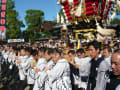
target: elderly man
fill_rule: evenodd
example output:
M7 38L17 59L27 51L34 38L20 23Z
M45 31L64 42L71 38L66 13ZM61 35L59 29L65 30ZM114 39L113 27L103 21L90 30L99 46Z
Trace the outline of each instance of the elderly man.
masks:
M120 49L119 49L117 50L113 53L113 54L111 58L112 72L109 73L105 75L106 79L108 77L106 85L106 90L120 90Z

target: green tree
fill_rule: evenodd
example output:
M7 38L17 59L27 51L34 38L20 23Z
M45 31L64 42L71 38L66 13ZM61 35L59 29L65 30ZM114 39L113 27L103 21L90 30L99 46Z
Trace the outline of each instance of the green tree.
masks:
M58 12L59 15L59 17L60 19L62 15L65 21L66 21L65 16L65 12L64 14L63 9L60 9L59 14Z
M120 19L118 18L114 18L111 23L112 24L118 24L117 28L116 26L115 28L117 37L120 37Z
M27 43L29 40L29 32L26 30L25 29L22 33L24 39Z
M118 18L114 18L111 23L116 24L120 24L120 19Z
M31 10L27 10L26 13L25 19L27 26L28 26L26 30L29 32L29 40L32 42L34 42L36 38L39 38L38 32L40 32L41 24L43 22L44 18L44 12L40 10L35 10L29 9Z
M51 34L48 30L44 30L42 33L42 36L40 37L48 38L52 35Z
M6 33L7 37L6 35L7 39L11 39L20 38L21 32L21 27L25 27L24 26L23 22L18 19L19 14L18 13L14 8L15 8L15 2L12 0L8 0L7 7L6 21L6 25L7 29L6 27L7 31Z

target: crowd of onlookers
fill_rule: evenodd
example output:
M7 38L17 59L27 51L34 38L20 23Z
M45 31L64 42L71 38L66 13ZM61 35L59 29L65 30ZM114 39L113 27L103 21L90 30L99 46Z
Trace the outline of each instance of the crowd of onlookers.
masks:
M82 47L78 49L72 48L70 48L69 44L64 41L60 40L50 40L49 42L45 41L37 42L33 44L28 43L20 44L12 44L0 45L0 90L120 90L120 44L119 40L112 42L110 41L106 43L96 42L98 41L92 41L85 44L86 48ZM69 50L66 48L69 47ZM75 44L70 44L73 45Z

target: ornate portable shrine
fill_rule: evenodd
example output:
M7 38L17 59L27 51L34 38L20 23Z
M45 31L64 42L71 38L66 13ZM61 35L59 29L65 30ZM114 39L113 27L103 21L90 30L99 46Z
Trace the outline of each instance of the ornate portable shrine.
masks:
M114 36L115 30L111 29L107 29L103 26L106 24L110 24L111 20L113 19L116 14L116 12L120 10L120 1L118 0L59 0L58 4L62 5L62 13L63 14L59 13L57 18L59 18L59 19L58 23L59 22L61 17L62 19L62 23L64 24L68 23L72 24L73 28L73 31L75 34L76 39L80 39L78 37L78 35L82 33L82 34L86 34L86 32L89 36L90 34L88 33L96 33L97 39L99 41L104 40L106 36Z

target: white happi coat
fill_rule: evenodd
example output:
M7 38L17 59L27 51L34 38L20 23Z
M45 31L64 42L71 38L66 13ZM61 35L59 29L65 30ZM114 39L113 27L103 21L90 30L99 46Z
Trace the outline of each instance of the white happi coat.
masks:
M111 56L107 57L109 58L105 58L105 60L101 62L101 63L98 69L98 74L96 80L96 85L95 90L105 90L106 85L106 81L105 76L107 70L111 71Z
M82 82L82 78L87 77L89 76L90 70L90 66L91 66L90 62L91 58L89 57L81 58L75 57L75 62L78 66L79 64L79 77L74 76L75 80L75 84L78 85L78 88L85 88L86 90L87 86L87 82L83 81Z
M70 73L70 68L68 63L67 60L63 59L62 59L60 60L56 63L56 64L51 70L47 71L47 73L49 80L49 84L51 88L51 90L72 90L71 86Z
M15 53L11 53L8 58L8 62L10 63L9 69L12 69L14 63L15 64L16 64L15 61L16 54Z
M47 74L44 70L43 72L39 72L39 76L40 75L38 79L37 80L38 85L39 89L40 90L51 90L51 88L49 84L50 84L49 81L49 79ZM55 63L54 64L53 60L49 60L46 65L46 67L50 67L52 69L54 67Z
M79 68L80 82L78 87L81 88L85 88L86 90L87 87L87 85L88 81L87 83L88 79L86 82L82 81L83 76L84 77L88 77L89 76L91 63L90 62L91 58L89 57L84 57L86 58L82 58L80 59Z
M10 52L8 51L4 53L3 56L5 60L7 60Z
M30 67L31 62L33 59L33 57L31 56L27 56L26 60L19 65L23 68L25 75L27 75L27 71Z
M20 80L25 80L25 75L26 77L23 66L21 65L26 62L28 56L19 56L18 60L20 60L22 62L20 66L20 64L18 65L17 65L19 69L19 76Z
M77 85L79 84L80 80L80 76L79 75L75 75L74 73L72 74L74 78L74 84ZM80 57L79 59L76 55L74 59L75 63L75 64L79 65L80 63Z
M40 72L36 73L35 73L34 69L32 69L32 73L34 77L31 77L35 79L35 83L33 89L34 90L39 90L38 83L38 79L40 75L41 74L39 73L43 71L45 66L46 66L47 62L45 59L46 58L40 58L38 61L38 62L35 68L41 69L40 70Z
M34 84L34 79L31 79L30 74L29 76L30 69L30 65L32 61L33 60L34 60L32 56L29 56L26 61L27 62L25 62L21 64L22 66L23 68L24 66L24 72L27 77L27 84Z
M10 52L8 56L8 62L11 63L13 56L13 52Z
M0 51L2 52L2 56L3 54L4 56L5 50Z

